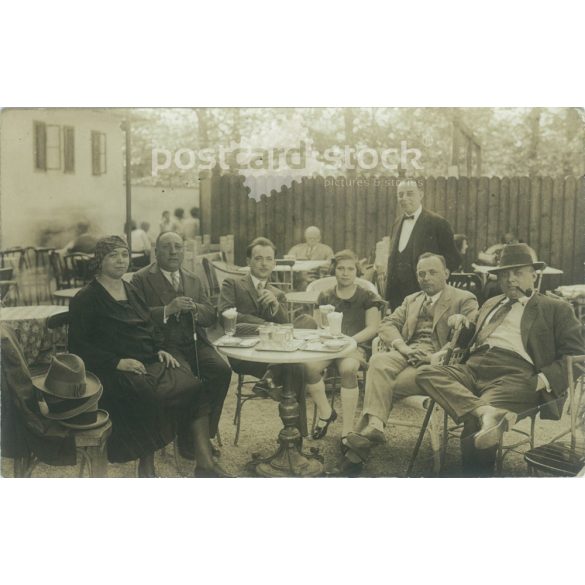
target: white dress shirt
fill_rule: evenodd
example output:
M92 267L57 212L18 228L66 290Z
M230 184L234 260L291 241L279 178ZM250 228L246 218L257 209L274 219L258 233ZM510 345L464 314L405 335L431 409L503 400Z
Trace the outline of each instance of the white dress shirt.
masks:
M415 225L422 211L422 206L419 206L417 210L412 214L415 217L412 219L403 219L401 230L398 247L398 251L401 252L405 249L407 245Z
M531 297L523 296L514 304L502 322L489 336L485 341L490 347L496 347L514 352L525 360L534 365L533 361L527 352L522 341L521 332L521 321L525 308ZM482 327L484 327L490 322L498 308L510 302L508 298L506 300L496 305L490 314L486 319ZM539 372L539 377L545 385L547 391L550 391L550 385L545 373Z
M268 282L267 280L261 280L255 277L254 275L250 274L254 287L259 293L258 288L259 283L262 283L262 290L266 289ZM271 309L271 312L272 316L276 315L279 309L279 308L278 304L277 306Z
M262 289L265 289L267 285L268 280L261 280L255 277L254 275L250 274L255 289L258 290L258 284L261 283L262 283Z
M175 274L165 270L163 270L159 265L159 269L163 275L173 288L174 290L173 278L173 274ZM165 305L163 312L163 324L166 324L169 318L166 313L166 307ZM180 270L176 271L174 271L179 273L179 278L180 276ZM177 314L177 319L179 318L179 314Z

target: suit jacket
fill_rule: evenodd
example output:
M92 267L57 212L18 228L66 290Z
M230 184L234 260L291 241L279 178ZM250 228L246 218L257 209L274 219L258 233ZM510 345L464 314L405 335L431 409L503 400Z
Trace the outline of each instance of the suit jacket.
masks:
M456 271L461 263L461 259L454 242L452 228L446 219L433 212L423 208L416 222L410 237L412 241L412 251L411 262L414 280L416 283L416 264L419 256L426 252L430 252L443 255L450 271ZM392 227L390 249L387 270L386 298L389 299L389 293L392 285L394 254L397 250L404 213L396 221Z
M268 307L261 307L258 298L258 293L249 274L240 278L226 278L222 285L218 302L218 310L220 315L225 309L234 308L238 311L237 323L245 323L259 325L266 322L287 323L288 319L286 308L286 298L284 293L279 289L268 283L266 289L272 292L278 300L279 308L274 316Z
M136 287L150 309L152 319L158 334L161 338L161 346L166 347L189 344L193 342L193 321L190 313L181 312L178 321L174 314L164 324L164 306L168 304L179 295L159 269L158 264L155 262L134 273L131 283ZM197 305L198 311L196 330L198 339L207 344L211 345L204 328L214 325L217 320L215 309L208 299L205 289L200 279L193 273L181 267L180 271L183 284L183 296L191 297Z
M568 377L563 358L569 355L583 355L584 345L581 326L570 304L565 301L537 293L527 302L521 321L521 334L523 346L533 362L537 371L544 373L550 384L553 396L544 390L540 394L542 404L547 403L540 411L541 418L558 420L561 416L568 383ZM474 336L470 342L474 342L485 320L495 305L505 298L503 294L486 301L478 314ZM551 398L556 400L551 403Z
M462 314L472 321L476 318L478 310L478 303L476 297L470 292L447 285L435 305L433 322L432 341L436 352L447 344L450 330L447 324L448 318L455 314ZM389 346L395 339L402 339L408 344L415 332L419 314L426 295L421 291L407 296L399 308L383 320L379 328L378 333L383 342Z

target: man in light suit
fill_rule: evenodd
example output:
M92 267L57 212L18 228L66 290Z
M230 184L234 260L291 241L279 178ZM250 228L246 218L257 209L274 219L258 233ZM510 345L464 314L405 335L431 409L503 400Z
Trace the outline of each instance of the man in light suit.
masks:
M394 396L425 394L423 390L415 384L416 368L426 363L438 362L444 354L451 328L450 317L461 314L472 320L477 315L478 301L472 293L452 287L447 284L449 273L442 256L426 252L420 258L417 265L417 278L422 291L409 295L398 309L382 321L378 333L381 341L391 350L374 354L368 364L363 412L357 427L357 433L348 434L347 443L352 453L362 455L354 460L349 452L347 458L357 464L365 458L373 444L385 442L384 430L391 410Z
M460 256L455 245L453 231L446 219L422 207L423 191L415 179L404 179L397 186L398 207L403 211L392 227L389 256L386 277L386 291L385 296L393 311L398 308L406 296L419 290L416 274L416 263L421 254L428 252L442 255L446 261L447 268L451 271L456 271L461 262Z
M416 382L447 411L456 422L465 422L461 442L464 472L473 475L493 475L497 446L504 432L520 418L536 413L540 408L540 418L560 419L568 382L563 357L569 355L581 355L584 350L581 326L569 304L564 301L535 292L536 270L544 267L544 263L537 261L533 250L524 243L507 245L504 249L498 266L490 271L496 274L503 294L488 300L479 312L470 348L470 357L464 365L423 367L417 374ZM457 317L453 320L468 321L465 317Z
M237 309L237 333L254 333L258 326L269 322L282 324L288 322L286 307L286 298L283 292L269 283L270 276L275 266L275 246L269 239L260 237L250 243L246 249L247 263L250 268L250 273L240 278L226 278L223 282L218 303L218 310L220 315L227 309L233 308ZM255 393L277 396L278 369L264 364L230 359L234 372L252 375L262 379L254 388Z
M225 397L229 388L232 373L227 363L220 357L207 337L205 328L216 324L216 311L209 300L199 277L182 267L184 256L184 247L182 238L174 232L163 232L157 239L155 246L156 262L133 274L132 283L139 291L151 310L151 315L163 347L174 355L179 354L188 362L194 375L203 380L210 404L209 429L211 438L216 435ZM185 442L183 436L179 433L179 445L182 454L191 458L189 445Z

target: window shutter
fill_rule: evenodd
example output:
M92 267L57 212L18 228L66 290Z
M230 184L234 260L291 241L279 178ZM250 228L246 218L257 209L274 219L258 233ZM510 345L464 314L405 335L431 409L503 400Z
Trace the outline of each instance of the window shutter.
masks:
M34 121L34 153L35 169L38 170L46 171L47 167L46 152L46 123Z
M63 129L64 151L64 173L73 173L75 170L75 151L74 132L74 128L66 125Z

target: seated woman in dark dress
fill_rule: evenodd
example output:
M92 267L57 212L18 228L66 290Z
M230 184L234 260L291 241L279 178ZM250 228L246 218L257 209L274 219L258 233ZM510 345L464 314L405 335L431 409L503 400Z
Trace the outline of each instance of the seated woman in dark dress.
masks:
M336 420L337 414L331 407L326 397L323 370L334 362L341 379L342 431L342 445L347 434L351 432L359 395L357 376L360 366L367 364L371 351L371 341L375 336L381 320L381 309L385 306L383 300L376 294L356 284L359 260L355 253L350 250L343 250L335 255L332 261L331 268L336 277L337 283L332 289L320 292L317 305L332 305L337 312L343 312L342 333L355 339L357 346L356 350L345 357L321 362L312 362L305 365L305 379L308 391L317 406L319 419L313 434L313 439L321 439L326 435L329 424Z
M209 440L209 407L200 382L193 376L189 367L158 347L149 310L133 286L121 279L129 265L129 252L126 242L118 236L109 236L98 241L95 253L96 277L74 297L70 305L69 350L82 358L88 370L100 377L104 390L100 405L109 411L113 424L113 433L108 442L108 457L111 462L122 462L139 459L138 472L140 477L155 477L154 452L173 440L177 431L189 433L194 442L197 465L195 471L195 477L228 477L228 475L212 458Z

